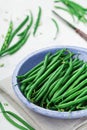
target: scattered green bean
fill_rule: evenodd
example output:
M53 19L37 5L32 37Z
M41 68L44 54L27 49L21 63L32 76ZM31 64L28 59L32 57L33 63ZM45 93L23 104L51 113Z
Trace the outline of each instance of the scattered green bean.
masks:
M84 23L86 23L87 21L86 14L87 16L87 8L86 8L79 4L73 1L69 0L59 0L57 1L58 0L54 1L55 3L60 2L64 4L67 8L66 10L65 8L58 6L59 7L55 6L58 10L58 8L68 12L73 16L74 16L80 21Z
M5 111L4 107L3 106L1 102L0 104L0 108L2 112L3 115L7 121L8 121L14 126L22 130L26 130L30 129L31 130L36 130L32 127L25 121L20 117L14 113L10 111ZM20 125L14 121L14 120L10 118L11 117L7 115L10 115L16 119L17 120L25 126Z
M24 37L22 38L16 43L10 47L0 52L0 56L10 54L10 55L14 53L20 49L26 42L29 37L30 34L29 33L26 37L25 35L25 39Z
M20 30L27 22L29 18L29 16L25 16L27 17L20 23L22 24L18 24L20 25L12 32L10 39L9 37L9 44L13 39L14 37Z
M56 31L54 39L56 39L59 31L59 28L58 24L56 20L52 18L51 20L52 20L56 28Z
M30 17L30 22L28 26L27 24L27 28L26 26L25 30L22 31L24 32L22 32L17 35L22 37L26 35L24 34L27 34L29 31L33 23L33 17L32 12L30 12L30 16L29 19Z
M9 45L9 39L12 33L13 27L13 22L11 20L9 26L8 31L5 38L3 45L2 43L1 51L7 49Z
M42 11L41 7L39 7L38 15L36 20L34 29L33 33L34 37L36 33L39 25L40 23L40 22Z

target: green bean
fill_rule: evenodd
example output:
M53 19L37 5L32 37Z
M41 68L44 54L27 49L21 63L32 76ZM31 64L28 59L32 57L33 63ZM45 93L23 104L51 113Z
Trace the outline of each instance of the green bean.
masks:
M62 100L65 96L66 97L72 94L77 91L83 87L85 87L83 86L87 84L87 79L86 79L84 80L80 83L74 88L69 90L70 91L65 91L67 92L63 95L62 96ZM61 96L57 98L53 101L56 102L58 103L61 98Z
M52 18L51 20L52 20L56 28L56 31L54 39L56 39L59 31L59 27L58 24L55 19Z
M78 9L79 13L77 11L78 8L76 8L73 6L71 5L73 4L68 5L70 6L71 9L72 7L73 13L78 19L78 20L83 21L81 19L83 16L83 15L82 11L79 11ZM86 20L84 16L84 20L83 22L85 22L85 21Z
M70 53L63 57L64 59L64 61L70 60L70 58L71 58L75 55L73 53L69 52Z
M51 61L47 67L47 69L51 67L58 59L59 61L60 56L63 54L66 49L61 49L63 50L60 50L59 54Z
M45 60L42 61L35 66L30 70L24 74L17 76L18 79L22 79L27 77L28 75L32 75L32 72L33 74L36 70L40 70L38 69L43 65L44 61Z
M58 6L54 6L54 8L63 10L67 12L69 12L69 10L65 8Z
M60 9L69 13L70 13L71 17L72 15L72 17L74 21L74 17L72 11L69 9L64 8L59 6L54 6L54 8L59 9Z
M27 40L29 35L31 34L28 34L25 38L23 37L15 44L10 47L11 48L6 48L6 49L1 51L0 54L0 56L10 54L12 54L19 50L24 44ZM15 35L25 24L28 20L29 18L29 16L27 16L24 20L16 29L10 36L8 42L10 44ZM24 36L25 36L27 32L26 32Z
M87 109L87 105L82 107L78 106L77 109L82 110L86 110Z
M40 69L42 67L38 67L38 68L34 70L36 71L34 71L27 76L28 77L32 76L36 74L37 74L37 73Z
M61 61L56 61L58 62L54 63L54 65L49 68L37 81L33 84L29 92L29 97L31 97L32 91L38 86L36 85L40 85L38 84L51 73L52 73L53 69L54 71L55 69L58 65L60 62Z
M57 97L63 93L74 80L80 75L85 68L86 67L85 64L84 64L75 75L72 76L67 82L60 90L56 95L54 93L54 98Z
M72 6L79 10L81 14L85 14L85 11L87 11L87 9L80 5L72 1L70 2L72 5Z
M52 75L53 73L49 74L39 85L40 86L37 86L36 90L35 88L36 92L38 89L38 91L37 94L41 88L43 90L42 86L45 84Z
M86 95L87 93L87 87L85 87L85 91L84 91L75 98L75 100L76 100ZM74 106L69 110L71 111L75 109L75 106ZM83 104L81 103L76 107L78 110L78 106L79 107Z
M32 74L34 71L36 71L36 69L40 68L43 65L44 61L42 61L36 65L35 67L34 67L26 73L24 74L19 76L17 76L18 79L26 78L28 75ZM49 61L51 61L53 58L55 58L56 56L59 55L58 58L55 60L55 61L54 60L52 64L50 64L50 66L47 66L49 67L52 66L52 64L54 64L54 62L56 62L56 60L58 60L59 59L59 57L61 54L58 53L61 53L62 50L58 50L58 51L56 51L56 53L55 53L53 55L49 57ZM63 49L64 50L64 49ZM62 52L63 53L63 52Z
M32 97L36 95L38 93L40 92L38 91L41 91L40 85L41 87L49 78L51 74L43 80L38 86L35 91L32 95ZM27 99L29 99L29 88L27 94ZM35 82L32 82L29 87L30 88L33 84ZM27 89L27 88L26 87L26 89Z
M77 65L73 66L73 70L77 70L79 68L84 64L83 61L81 63L80 61Z
M31 12L30 13L30 21L29 26L28 24L25 30L22 30L24 31L19 34L18 35L18 36L22 36L23 37L30 29L33 23L33 16Z
M69 88L73 88L74 87L82 80L87 76L87 74L84 74L86 75L81 75L83 76L79 77L79 79L74 82L62 96L57 96L59 91L56 92L53 96L52 100L50 101L55 101L55 98L57 102L58 101L64 97L66 97L64 96L70 93L70 92L68 91L73 89L69 89ZM75 74L76 76L79 71L77 71L77 73L76 73L72 76L72 78ZM71 78L70 79L71 81Z
M85 73L85 74L80 76L69 88L68 90L72 89L80 82L86 78L87 78L87 73Z
M48 79L44 82L46 83L42 85L44 86L41 85L41 89L36 96L38 97L43 90L44 90L45 86L49 86L50 79L55 80L57 76L57 79L59 77L59 73L60 73L64 66L64 64L63 64L60 66L53 72L48 76L46 78Z
M80 98L86 94L87 94L87 88L86 86L86 90L81 93L81 94L77 96L75 100L79 99Z
M29 91L29 90L33 83L29 83L25 90L25 91Z
M57 79L60 72L61 72L64 67L64 64L63 64L55 71L54 72L48 80L44 85L43 87L43 91L38 93L39 96L38 97L36 94L35 99L36 102L40 100L50 86L54 81L55 83L56 77ZM36 98L36 96L37 96L37 97Z
M86 89L87 90L87 87L82 88L81 90L77 91L71 95L73 95L67 96L67 98L64 99L62 102L60 102L60 104L70 101L71 100L75 99L75 100L81 97L80 95L82 95L83 91L84 93L87 93ZM77 98L77 97L79 97ZM86 91L86 92L85 91Z
M26 17L21 23L13 32L9 40L9 43L13 40L14 36L19 32L21 28L25 25L29 18L29 16L26 16Z
M38 69L34 69L36 70L34 71L30 74L25 77L22 77L22 74L20 78L20 76L17 76L18 81L21 82L22 80L22 82L26 79L31 78L29 79L34 79L30 77L34 76L32 77L36 76L37 72L41 69L40 68L36 68Z
M10 111L5 111L5 112L13 117L19 121L25 126L29 129L32 130L36 130L34 128L30 126L27 122L14 113Z
M40 23L41 16L42 12L41 7L39 7L38 15L36 20L34 29L33 34L35 36L37 30Z
M83 97L73 101L70 101L70 102L58 105L59 106L56 105L57 108L66 108L77 104L81 103L85 101L87 101L87 96L85 96Z
M74 66L79 64L80 60L78 58L74 58L73 62Z
M0 54L0 56L10 54L12 54L19 50L25 43L29 37L30 34L27 34L27 37L26 35L24 39L24 37L22 38L16 43L10 47L6 49L1 51Z
M37 74L37 75L35 79L36 80L44 73L47 67L50 54L49 52L45 57L44 64L43 65Z
M51 90L50 97L52 97L53 96L54 99L54 96L53 95L54 95L54 93L58 90L59 86L61 86L63 84L64 79L66 78L66 81L68 79L68 76L71 72L72 71L72 68L73 66L72 66L72 60L70 60L70 63L69 63L70 65L69 65L70 67L67 69L67 71L66 71L65 75L60 79L59 82L56 84L52 91ZM67 78L66 77L67 77ZM52 100L52 99L51 99Z
M9 39L12 33L13 27L13 22L11 20L9 26L8 31L5 37L4 43L2 44L1 51L7 49L9 45Z
M11 119L10 117L7 115L7 113L5 112L3 105L0 103L0 107L4 117L5 117L6 120L9 121L14 126L22 130L27 130L28 129L18 124L18 123L17 123ZM24 121L24 124L26 124L27 126L30 126L27 124L27 122L24 121L23 119L21 119L20 117L16 116L16 117L19 117L15 119L18 119L19 121L22 121L23 124L23 121ZM13 114L11 112L8 112L9 114ZM31 127L31 129L30 130L35 130ZM15 114L13 116L14 117ZM19 119L20 119L20 120Z
M36 75L32 75L34 76L31 76L21 81L20 83L25 83L30 82L35 79Z
M74 10L75 10L74 16L75 15L79 18L77 19L83 22L87 22L87 20L84 15L85 15L85 9L84 11L85 8L74 2L70 1L70 5L73 9ZM77 12L77 10L78 10L78 11Z
M65 5L67 6L69 12L72 16L76 16L78 19L79 20L83 22L87 22L87 20L85 16L85 15L87 11L87 9L80 5L75 2L74 2L70 0L66 0L68 1L64 0L59 1L61 2ZM63 9L60 7L63 11L64 9ZM67 10L65 10L65 11L66 11Z
M29 84L27 89L28 91L25 96L26 96L26 97L29 101L29 91L33 84L31 84L33 83Z
M50 97L47 98L47 95L48 97L51 91L58 81L57 79L56 81L51 84L48 90L42 99L41 104L42 107L43 105L43 104L45 101L46 100Z
M20 87L21 92L23 93L25 89L25 84L22 84Z
M41 62L34 67L30 70L24 74L17 76L18 79L22 79L28 77L26 76L33 75L31 74L37 71L35 70L37 70L43 65L43 61Z
M27 41L30 35L30 34L31 33L27 34L25 38L21 41L19 45L17 45L12 51L10 47L10 49L8 53L11 55L12 54L13 54L19 50Z

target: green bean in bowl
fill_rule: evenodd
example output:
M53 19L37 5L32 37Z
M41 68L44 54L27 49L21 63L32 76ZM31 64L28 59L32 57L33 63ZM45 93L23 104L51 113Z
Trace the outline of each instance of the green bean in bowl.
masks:
M35 54L30 55L21 62L16 68L13 75L13 87L16 93L19 98L26 106L30 108L36 112L40 113L40 114L56 118L77 118L87 116L85 113L85 110L87 114L87 58L86 59L87 54L87 50L83 48L72 47L66 46L68 47L57 47L49 48L33 53ZM83 112L82 114L81 116L81 112Z

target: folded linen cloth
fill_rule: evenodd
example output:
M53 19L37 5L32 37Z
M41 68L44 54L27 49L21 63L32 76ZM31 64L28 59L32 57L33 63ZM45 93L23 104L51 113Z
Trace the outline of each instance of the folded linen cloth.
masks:
M73 119L68 120L70 119L55 119L44 116L41 115L34 112L25 106L21 102L17 97L15 94L13 89L12 86L11 76L1 81L0 82L0 89L3 94L11 105L16 109L17 112L18 110L19 115L20 113L22 117L28 122L37 130L86 130L87 128L87 120L86 118L76 119L71 120Z

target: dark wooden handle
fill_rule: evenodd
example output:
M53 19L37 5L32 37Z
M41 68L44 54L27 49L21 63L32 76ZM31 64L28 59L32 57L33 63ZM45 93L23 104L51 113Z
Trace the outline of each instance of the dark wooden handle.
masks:
M86 34L79 29L76 29L76 31L81 37L87 41L87 34Z

